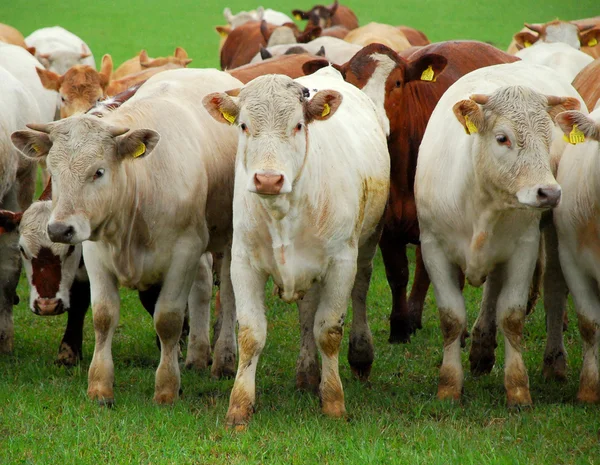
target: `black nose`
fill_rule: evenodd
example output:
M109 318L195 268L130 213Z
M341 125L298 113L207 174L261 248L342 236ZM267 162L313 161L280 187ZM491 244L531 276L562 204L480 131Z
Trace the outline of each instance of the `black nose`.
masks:
M64 243L69 243L72 241L75 231L73 226L63 223L57 222L48 224L47 229L48 235L51 241L55 242Z
M538 189L537 196L541 206L546 206L551 208L555 207L559 204L561 197L561 188L557 186L550 186L546 187L542 187Z

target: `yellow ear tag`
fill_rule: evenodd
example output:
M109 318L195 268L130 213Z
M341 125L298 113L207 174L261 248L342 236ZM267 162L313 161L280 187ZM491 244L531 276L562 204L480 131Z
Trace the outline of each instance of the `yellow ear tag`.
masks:
M596 38L592 38L592 40L591 38L587 45L590 47L592 47L598 44L598 42Z
M526 48L531 46L532 44L532 43L528 41L524 41L524 47L526 47Z
M32 144L32 148L35 152L39 154L41 152L41 148L37 145L36 144Z
M426 81L435 81L434 72L431 65L429 65L427 69L423 71L422 75L421 76L421 80Z
M571 132L570 132L568 138L565 134L563 137L564 140L569 143L573 145L575 145L579 143L584 143L585 141L585 136L583 132L579 130L576 124L574 124Z
M464 118L465 118L465 122L467 129L468 134L471 134L479 132L478 131L477 127L474 124L470 119L468 115L465 115Z
M144 143L140 143L140 144L135 151L131 154L133 158L136 158L142 155L146 152L146 147Z
M293 16L295 17L294 18L297 20L302 20L302 15L298 14L297 14Z
M222 37L226 37L228 36L228 32L224 30L220 30L222 31L219 31L219 35Z
M235 116L234 116L230 114L224 110L221 110L222 115L230 124L234 124L235 120Z
M325 117L329 114L331 110L329 104L325 103L323 107L323 111L322 112L321 117Z

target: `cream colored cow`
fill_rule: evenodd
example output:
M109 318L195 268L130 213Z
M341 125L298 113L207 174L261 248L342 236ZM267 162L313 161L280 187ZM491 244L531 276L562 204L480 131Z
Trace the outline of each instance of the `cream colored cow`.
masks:
M131 99L103 118L81 114L47 125L31 125L36 131L18 131L12 135L13 143L26 155L33 158L46 157L53 184L53 208L47 229L51 241L73 244L83 243L83 254L90 281L96 344L89 372L88 396L105 404L114 402L113 383L112 339L119 320L119 285L142 290L160 286L154 314L155 328L161 342L161 359L156 375L155 402L171 403L179 396L180 378L177 360L179 339L188 298L197 303L190 306L190 325L192 329L186 364L205 368L209 362L209 346L206 335L193 333L198 321L207 319L208 303L206 297L212 287L212 274L198 264L205 251L225 251L221 292L224 321L215 348L215 358L212 368L213 376L232 375L235 370L234 309L229 270L229 239L231 235L231 213L236 136L236 130L215 123L202 108L202 99L207 93L240 86L241 82L221 71L181 69L163 73L148 81Z
M381 231L380 220L388 197L389 179L389 158L385 135L374 106L367 96L350 84L345 83L337 71L329 66L312 75L294 80L281 75L269 75L257 78L246 85L236 98L221 92L205 97L204 103L215 119L236 125L239 133L234 200L234 232L231 270L239 322L239 365L227 416L227 425L241 427L249 421L255 401L255 377L258 360L265 343L267 326L264 303L264 288L268 277L272 276L282 299L287 302L298 301L303 338L297 369L297 381L318 384L317 346L322 360L320 391L323 413L336 418L345 414L344 395L338 371L338 356L348 302L351 295L354 314L350 339L349 360L354 372L363 378L368 376L373 358L372 337L366 321L366 297L372 269L372 260Z

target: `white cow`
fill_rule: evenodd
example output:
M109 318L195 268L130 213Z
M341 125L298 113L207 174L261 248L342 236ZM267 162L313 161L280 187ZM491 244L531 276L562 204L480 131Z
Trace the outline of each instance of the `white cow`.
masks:
M56 115L59 96L57 92L45 89L42 84L38 75L35 70L37 68L43 69L43 66L28 51L21 47L0 42L0 65L9 71L27 88L34 98L38 105L40 112L40 120L35 122L49 122L54 120Z
M288 51L290 47L299 47L304 49L310 54L317 55L323 46L325 53L325 57L332 63L340 65L345 64L363 47L356 44L352 44L338 38L325 36L313 40L305 44L294 44L278 45L266 48L266 51L273 57L283 55ZM251 63L261 62L263 59L260 52L251 59Z
M113 403L113 366L111 350L112 340L119 318L119 284L143 291L159 286L154 315L155 328L161 342L161 360L156 375L155 402L171 403L178 397L180 381L177 355L185 308L190 298L190 341L186 365L205 368L209 362L208 334L194 333L194 328L204 327L197 322L207 321L213 274L199 263L205 251L226 251L221 278L221 298L224 320L215 348L215 360L212 367L213 376L232 375L235 370L234 309L229 270L228 242L231 236L231 213L236 136L235 130L215 123L202 108L202 99L207 93L240 86L241 82L221 71L181 69L162 73L148 80L130 100L103 118L89 115L79 115L46 125L34 125L35 131L18 131L12 135L13 143L30 158L46 157L53 184L53 208L47 229L51 241L72 244L83 242L83 254L90 281L96 344L89 372L88 396L104 403Z
M366 296L372 269L372 260L381 231L380 220L388 197L389 179L389 158L385 135L371 100L355 87L344 82L339 73L330 67L309 76L294 80L281 75L267 75L251 81L234 98L224 93L210 94L204 100L205 106L215 119L236 124L239 134L234 197L234 231L231 271L239 323L239 365L227 416L227 425L243 427L249 420L255 401L255 376L258 360L265 343L267 327L264 304L264 286L271 275L284 302L298 301L304 338L298 365L297 381L302 381L303 370L318 383L316 351L317 346L322 359L320 390L323 413L336 418L345 414L344 395L338 371L338 356L348 301L352 295L354 314L350 342L349 361L355 373L363 378L368 376L373 358L372 338L366 321Z
M568 82L572 82L576 75L586 66L594 60L591 56L565 43L560 42L552 43L548 43L539 41L530 47L524 48L514 55L529 63L548 66L561 74Z
M267 23L281 26L286 23L294 23L290 17L283 13L269 8L265 9L261 6L255 10L247 11L241 11L234 15L232 13L230 8L225 8L223 14L232 29L250 21L260 21L265 20Z
M11 143L10 136L11 132L23 128L28 121L40 121L40 114L38 105L31 93L12 73L0 66L0 136L0 209L21 212L31 204L35 187L35 176L36 164L21 158ZM18 234L14 230L10 232L3 227L5 233L0 235L0 353L8 353L12 351L14 342L14 334L12 314L12 308L16 298L16 292L21 266L18 245Z
M594 403L600 402L600 382L598 362L598 348L600 337L600 297L599 293L600 273L600 197L599 193L600 161L600 108L588 116L580 112L570 111L559 114L556 119L571 142L575 143L566 148L559 167L557 178L563 189L563 198L559 207L554 210L554 220L558 234L560 262L570 291L574 300L579 322L579 327L583 343L583 359L579 391L577 397L580 401Z
M86 43L79 37L67 30L59 26L53 26L36 30L25 39L27 46L36 48L36 58L43 64L45 68L58 74L63 75L68 69L77 64L89 65L96 70L96 65L92 52Z
M438 398L460 399L463 382L460 348L461 336L467 325L464 302L459 283L461 270L472 285L479 286L487 279L485 292L495 321L486 323L495 336L496 320L505 337L505 383L508 405L526 405L531 403L528 378L521 354L521 340L529 287L538 253L541 211L557 206L562 192L552 173L552 164L557 162L565 145L559 130L553 125L552 116L565 109L584 105L574 88L546 67L517 62L483 68L467 74L450 87L439 101L429 121L420 147L415 182L415 195L420 228L423 259L434 286L444 340L444 354L440 374Z

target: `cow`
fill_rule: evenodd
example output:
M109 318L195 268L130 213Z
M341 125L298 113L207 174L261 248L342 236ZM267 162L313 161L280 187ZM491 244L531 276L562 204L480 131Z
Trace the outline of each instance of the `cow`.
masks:
M15 28L11 26L6 24L0 23L0 41L5 43L15 45L23 48L29 51L29 49L26 44L24 40L24 36ZM36 51L32 49L33 53L34 55Z
M174 52L173 56L154 58L150 58L145 50L142 50L137 56L126 61L119 66L112 74L112 79L115 80L134 74L141 72L148 68L163 66L168 63L174 63L182 67L187 67L192 61L188 56L187 52L181 47L177 47Z
M0 65L0 126L2 130L0 134L0 208L11 211L21 212L32 203L35 186L36 163L21 158L17 150L13 147L9 138L11 132L20 129L29 121L41 122L41 115L35 98L24 84L10 72ZM16 289L19 279L21 267L18 245L18 234L14 231L6 231L0 238L0 355L12 352L14 345L14 331L12 313L12 308L17 299Z
M65 118L72 115L85 112L98 101L102 99L106 96L111 76L113 65L111 56L106 53L103 57L100 73L88 65L74 65L62 76L52 71L41 68L36 68L36 71L43 86L47 89L58 92L60 96L60 117Z
M594 60L591 56L564 43L560 42L553 43L539 42L534 45L518 51L515 55L523 60L533 63L547 66L557 71L567 80L571 82L580 71Z
M408 342L412 333L421 327L423 304L430 283L421 258L419 243L419 229L414 198L414 177L417 161L418 149L430 116L443 93L457 80L465 74L482 67L519 60L485 43L473 41L449 41L426 46L407 57L408 53L400 55L383 45L373 44L362 49L347 63L340 68L345 80L361 89L372 99L387 118L389 129L388 147L391 160L391 185L389 202L386 212L383 232L380 244L388 281L392 292L392 311L390 317L390 334L389 339L390 343ZM406 244L417 244L414 284L408 302L406 294L409 274Z
M520 50L541 42L550 43L560 42L565 43L578 50L581 50L594 58L600 57L600 46L597 45L600 40L600 29L596 28L600 25L600 17L582 20L568 21L555 20L547 23L539 24L531 24L525 23L525 27L518 33L515 34L511 43L508 49L508 53L515 54Z
M397 28L403 33L408 40L412 46L424 46L430 44L428 37L421 31L408 26L398 26Z
M589 111L593 110L598 106L598 102L600 99L600 83L598 77L600 74L600 58L597 58L580 71L575 78L572 83L584 100Z
M600 318L600 303L598 295L599 276L598 272L599 244L599 219L600 199L598 195L598 168L600 132L600 110L597 109L589 115L576 111L567 111L557 115L556 120L570 143L565 150L558 169L557 179L563 190L561 204L555 209L553 217L558 236L560 263L577 311L579 329L583 342L583 359L577 400L586 403L600 403L600 382L598 362L598 349Z
M461 362L460 337L468 324L458 276L463 273L469 283L477 287L485 283L485 298L492 303L491 313L501 329L505 340L505 383L508 407L528 406L532 403L527 372L521 354L521 341L530 284L538 256L541 212L558 206L562 191L552 172L552 163L560 157L566 145L551 119L563 110L579 108L581 100L574 88L546 67L522 62L479 68L456 81L441 98L431 116L420 146L415 177L415 197L418 215L423 260L434 287L444 341L444 349L438 388L438 398L460 400L464 378Z
M304 64L309 62L316 66L324 67L329 65L328 61L322 58L312 55L304 53L305 54L299 54L284 55L273 58L269 58L261 62L245 65L227 72L245 84L257 77L267 74L282 74L290 77L294 79L305 75L303 68Z
M411 47L412 45L402 31L398 28L385 24L372 22L364 26L360 27L350 31L343 39L347 42L359 45L363 47L373 43L379 43L384 45L397 52L400 52Z
M161 359L156 375L154 401L160 404L173 403L179 395L180 380L177 349L188 298L193 302L189 309L191 330L186 365L204 369L209 363L210 347L205 334L193 331L207 318L213 274L201 265L201 256L207 251L225 251L221 276L221 300L223 321L211 370L214 377L231 376L235 370L234 307L229 271L233 180L236 140L236 129L217 125L201 107L201 100L207 93L241 86L241 82L220 71L180 69L162 73L147 81L130 100L103 118L80 114L46 125L30 125L31 130L16 131L11 137L13 144L29 158L46 157L53 184L53 206L47 229L51 241L74 245L83 242L83 254L90 281L92 307L96 344L88 375L88 396L106 406L114 403L114 372L111 349L113 336L119 319L119 285L149 292L155 300L154 322L161 344Z
M358 19L353 11L349 8L339 4L338 0L335 0L331 6L317 5L307 11L296 9L291 12L296 20L309 20L310 24L320 27L324 29L334 26L342 26L349 30L355 29L359 27Z
M389 159L381 120L371 101L356 88L345 83L337 71L329 66L313 75L294 80L280 75L262 76L250 82L234 97L237 92L208 94L203 103L215 120L237 125L239 136L234 193L234 230L231 271L238 317L239 364L227 415L227 425L242 429L249 421L255 401L255 376L258 359L265 343L267 326L264 305L264 289L268 276L272 276L282 299L287 302L298 301L303 338L297 366L297 386L304 387L318 384L317 346L322 360L322 378L319 387L323 413L334 418L345 415L344 395L338 371L338 358L348 300L352 296L354 316L350 338L349 360L354 373L363 379L368 377L373 359L372 339L366 318L366 296L372 270L372 260L380 233L380 221L388 195L389 181Z
M266 49L271 58L289 53L290 49L294 46L294 53L298 53L299 49L303 49L308 53L315 55L323 48L325 53L325 57L331 62L338 65L344 64L363 47L355 44L351 44L343 40L332 37L320 37L305 44L287 45L279 45L267 48ZM250 63L256 63L263 60L260 50L251 60ZM263 50L262 54L266 53Z
M278 26L281 26L287 23L293 23L293 20L288 16L283 13L269 8L265 9L261 6L255 10L249 11L241 11L234 15L232 13L230 8L225 8L223 14L232 30L244 23L251 21L260 21L264 20L268 23Z
M83 40L74 34L59 26L38 29L24 39L28 47L35 47L35 55L45 68L58 74L65 74L69 68L77 64L90 66L91 68L96 69L95 61L91 50Z
M253 57L258 53L261 46L266 47L267 43L264 37L264 25L261 31L261 22L255 21L250 21L239 26L229 32L220 50L220 65L222 70L228 70L250 63ZM267 32L271 33L277 26L271 24L267 24Z
M136 84L122 92L113 96L108 97L102 100L98 101L90 108L85 112L87 113L101 118L107 115L114 110L119 107L133 96L142 85L146 81Z

